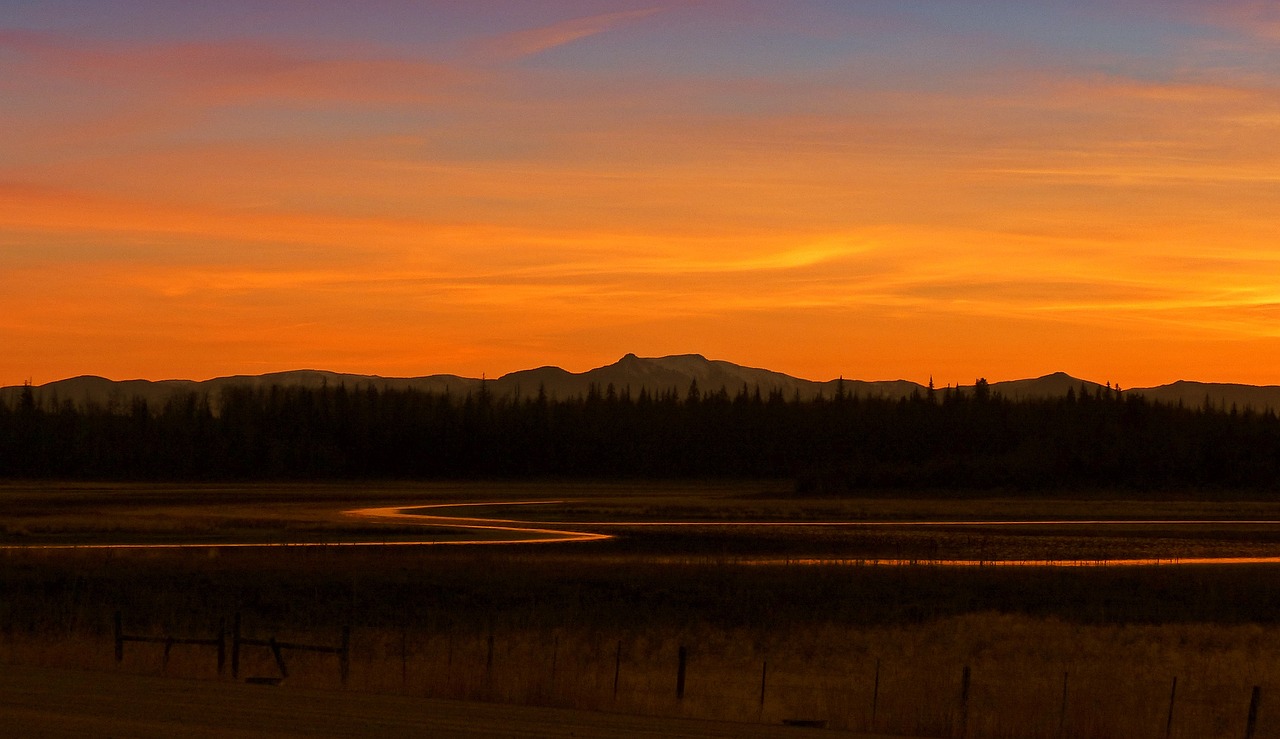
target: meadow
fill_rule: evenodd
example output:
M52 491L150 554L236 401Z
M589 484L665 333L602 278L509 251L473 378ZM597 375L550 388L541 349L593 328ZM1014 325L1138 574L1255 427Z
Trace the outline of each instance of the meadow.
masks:
M74 667L226 680L210 647L154 644L128 644L118 664L112 645L115 613L129 634L209 637L239 614L247 636L332 645L349 626L352 652L347 690L762 722L821 721L831 728L922 736L1017 737L1244 737L1253 687L1262 693L1253 736L1280 736L1280 709L1271 709L1280 686L1280 597L1277 565L1030 568L797 564L810 558L1097 558L1273 555L1278 549L1274 527L1137 525L1092 527L811 529L779 527L718 528L721 521L872 520L1237 519L1280 520L1280 507L1265 501L1126 500L1098 494L1051 500L803 499L784 487L754 484L384 484L370 485L9 485L0 490L6 512L0 544L374 539L423 536L422 527L374 524L341 514L346 508L455 502L565 500L561 505L494 508L484 515L559 521L679 521L707 526L619 526L608 541L530 545L352 548L56 550L0 550L0 659L7 663ZM290 653L287 686L340 687L340 673L333 655ZM270 649L245 648L239 677L279 675ZM688 654L684 697L676 698L680 647Z

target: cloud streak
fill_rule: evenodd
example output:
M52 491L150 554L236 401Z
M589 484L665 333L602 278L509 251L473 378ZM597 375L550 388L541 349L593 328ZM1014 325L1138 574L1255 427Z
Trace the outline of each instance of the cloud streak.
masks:
M696 351L809 376L977 377L1069 369L1139 384L1195 375L1207 336L1219 342L1220 379L1255 380L1280 361L1272 320L1280 276L1274 203L1280 160L1280 79L1259 61L1275 51L1265 32L1232 31L1226 23L1263 24L1247 3L1213 19L1182 8L1132 14L1099 2L1078 13L1062 4L994 4L982 29L942 5L809 8L709 3L642 8L610 1L565 21L572 4L536 5L499 21L467 4L388 5L355 36L323 19L274 13L279 26L236 32L47 22L48 31L0 30L0 341L22 350L0 355L0 382L94 371L113 350L126 374L196 375L309 365L350 371L497 373L548 362L593 367L627 351L657 354Z
M474 58L498 61L512 60L535 55L639 21L660 12L661 8L652 7L644 9L620 11L564 20L545 26L508 33L482 40L471 46Z
M47 33L0 31L0 46L17 55L10 68L33 79L61 79L145 96L163 95L215 105L249 101L304 102L420 103L442 100L447 91L475 81L475 77L448 63L420 59L379 56L375 50L343 50L340 56L300 46L248 40L203 41L138 45Z

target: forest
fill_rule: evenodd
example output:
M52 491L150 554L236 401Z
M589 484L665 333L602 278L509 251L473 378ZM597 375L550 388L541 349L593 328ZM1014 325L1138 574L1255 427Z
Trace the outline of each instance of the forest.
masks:
M1057 398L1013 401L1002 397L981 380L971 390L931 390L906 398L859 397L839 389L831 396L806 401L752 388L631 393L608 386L568 400L537 395L500 397L484 390L463 396L345 386L232 388L215 397L177 394L159 408L140 399L103 405L37 400L28 387L14 402L0 404L0 477L13 479L180 480L451 479L790 479L805 496L920 492L1117 490L1211 494L1215 491L1269 493L1280 478L1280 420L1273 411L1168 405L1085 386Z

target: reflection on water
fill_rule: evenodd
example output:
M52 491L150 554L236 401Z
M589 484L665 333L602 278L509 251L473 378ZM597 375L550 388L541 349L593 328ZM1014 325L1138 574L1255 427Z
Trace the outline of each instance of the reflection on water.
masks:
M532 521L528 522L506 519L442 516L407 512L432 509L489 506L542 505L558 503L563 501L520 501L486 503L442 504L408 507L388 507L361 509L345 511L345 515L371 519L376 521L401 523L442 528L485 531L515 532L526 535L519 538L497 541L489 538L473 540L450 540L454 544L469 544L522 543L526 544L578 542L611 539L612 535L588 532L546 528L540 527L559 524ZM438 542L419 542L425 544Z
M954 567L969 568L992 567L1054 567L1058 568L1208 565L1280 564L1280 556L1259 557L1216 557L1107 559L1093 560L1024 559L1006 560L938 559L826 558L793 558L749 559L739 560L740 564L763 566L818 566L917 567Z
M437 510L464 508L550 505L565 502L557 500L454 503L345 510L344 515L382 523L418 526L455 531L482 532L482 536L445 538L263 542L72 543L0 545L0 550L118 550L401 547L520 545L599 541L614 538L613 534L578 529L657 527L743 528L943 528L1210 527L1215 528L1280 527L1278 520L1168 520L1146 519L1035 520L802 521L601 521L579 522L540 521L440 515ZM736 557L716 559L635 555L629 560L661 563L715 562L720 564L754 566L946 567L951 568L1022 567L1054 568L1280 564L1280 556L1083 559L985 559L838 557Z

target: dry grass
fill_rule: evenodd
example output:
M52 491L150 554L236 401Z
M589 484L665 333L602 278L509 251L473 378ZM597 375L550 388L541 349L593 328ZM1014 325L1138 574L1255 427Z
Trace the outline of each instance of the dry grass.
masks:
M129 633L211 636L220 620L242 613L246 635L336 645L341 625L354 626L349 690L776 723L787 718L822 719L832 727L934 736L957 735L964 720L968 737L1164 737L1173 678L1178 678L1172 737L1242 737L1251 688L1264 690L1256 737L1280 737L1280 669L1269 656L1280 653L1280 596L1272 588L1277 567L1003 572L823 567L745 567L731 562L754 551L889 552L1216 552L1273 548L1268 531L1165 531L1139 528L1115 533L943 531L819 536L765 530L713 537L706 531L652 532L631 540L527 549L372 552L311 550L264 553L203 551L112 554L9 552L0 556L0 660L12 664L89 667L220 680L212 648L174 645L166 665L161 645L129 643L123 664L113 661L112 613L123 609ZM602 494L594 486L269 486L220 487L104 486L0 488L6 538L212 535L266 536L289 527L323 535L345 524L334 513L344 507ZM1022 518L1095 515L1169 518L1280 517L1280 506L1096 501L794 501L753 489L606 485L607 499L559 511L580 520L600 516L911 518L959 516ZM340 683L336 657L287 653L291 684L327 688ZM270 651L254 647L244 651L241 676L277 674ZM686 697L674 697L678 647L689 648ZM967 714L960 708L961 673L968 665L972 678ZM689 556L680 564L655 560L654 554ZM761 672L767 661L765 700L760 702Z
M359 631L354 642L350 690L671 716L779 722L785 719L821 719L834 728L931 736L955 736L961 729L960 674L967 664L972 675L967 717L968 737L1162 737L1167 723L1172 679L1178 678L1172 737L1243 737L1251 687L1258 684L1268 698L1280 692L1280 668L1264 656L1280 652L1280 627L1202 625L1082 626L1051 619L982 613L902 627L862 628L815 626L785 634L703 628L678 633L646 632L615 638L597 632L496 630L490 663L488 631L426 632L412 628ZM56 639L5 639L3 653L6 663L86 667L217 680L214 649L176 645L166 666L161 645L127 645L125 662L114 666L110 637L76 632ZM290 685L330 689L340 686L335 656L289 653ZM279 674L268 649L244 648L241 676ZM690 649L685 700L675 698L676 654L682 644ZM1264 702L1256 737L1280 737L1280 712ZM277 637L335 642L336 634L280 632ZM761 671L768 661L764 705L760 704ZM1064 674L1068 700L1063 704Z

